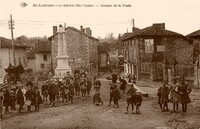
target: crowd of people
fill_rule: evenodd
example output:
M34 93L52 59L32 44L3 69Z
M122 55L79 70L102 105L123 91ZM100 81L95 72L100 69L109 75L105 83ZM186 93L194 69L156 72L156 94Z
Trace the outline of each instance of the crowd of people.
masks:
M103 103L100 96L100 91L101 83L96 74L94 77L93 83L92 85L92 81L92 80L87 77L87 73L83 72L81 74L79 70L74 72L74 77L71 76L69 72L65 73L68 74L62 79L55 79L49 78L49 79L42 82L42 86L39 86L38 80L36 76L33 82L30 78L24 85L21 81L17 81L16 83L17 84L10 87L6 87L3 92L3 98L1 98L1 100L3 99L3 105L5 108L5 114L10 113L10 110L17 110L15 105L19 105L18 112L22 113L22 109L26 108L26 112L31 112L33 106L35 111L39 111L40 105L41 104L48 104L49 102L50 107L55 107L56 101L61 101L62 105L66 104L73 103L75 102L73 100L74 96L83 100L87 99L90 95L90 93L92 86L94 84L94 91L95 93L93 99L93 103L98 105L100 103L104 104ZM2 118L2 114L1 112L1 116Z
M14 87L7 87L3 93L3 105L5 108L5 113L10 113L9 109L10 110L17 110L15 105L19 105L18 112L22 112L25 107L27 112L32 112L32 105L35 111L39 111L40 107L40 104L49 104L51 108L56 106L56 101L60 101L63 105L67 104L74 103L74 96L83 100L87 99L90 95L91 88L94 87L94 91L93 102L96 105L103 105L103 102L101 98L101 82L96 74L92 80L88 78L86 73L81 73L75 70L73 78L68 71L67 74L62 80L58 79L50 79L43 81L41 88L38 85L38 79L36 79L32 82L30 79L24 86L19 80ZM191 102L189 96L190 91L191 93L191 88L186 84L183 78L174 79L172 84L169 86L165 83L159 88L157 93L158 97L158 102L160 106L162 112L169 111L168 105L169 101L173 103L173 112L178 112L179 104L180 102L182 105L182 112L185 113L187 112L187 104ZM127 82L123 77L118 78L117 74L113 71L112 78L112 83L110 83L110 97L108 106L111 106L112 100L115 107L119 109L119 99L121 98L121 94L125 94L125 90L127 89L126 97L127 105L125 114L129 113L128 112L129 105L133 106L132 107L132 113L141 114L139 109L141 105L142 101L142 95L135 89L136 83L136 79L131 76ZM118 85L117 80L119 79L120 83L119 89L117 85ZM136 112L134 112L134 105L136 108Z

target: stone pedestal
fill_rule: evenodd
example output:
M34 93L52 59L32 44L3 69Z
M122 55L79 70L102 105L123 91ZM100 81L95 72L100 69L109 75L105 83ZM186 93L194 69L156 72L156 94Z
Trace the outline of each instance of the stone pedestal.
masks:
M55 70L55 76L58 78L64 78L62 77L66 76L67 72L70 72L71 75L71 67L69 65L69 60L68 62L69 57L67 51L66 36L65 28L61 27L59 27L58 32L58 54L56 58L57 60L57 66Z

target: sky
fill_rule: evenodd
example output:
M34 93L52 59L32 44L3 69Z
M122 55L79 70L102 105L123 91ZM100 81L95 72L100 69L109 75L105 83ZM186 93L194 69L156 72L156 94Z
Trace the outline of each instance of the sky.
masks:
M185 35L200 29L200 0L0 0L0 36L2 37L11 38L11 32L8 26L8 22L10 19L10 13L14 21L14 38L24 35L28 37L41 37L45 36L50 37L53 33L53 26L57 26L60 24L64 25L65 22L67 26L72 26L78 29L80 29L81 24L84 27L90 27L92 31L92 35L97 38L98 37L104 38L108 33L114 33L115 38L121 33L131 32L133 24L132 20L133 18L135 22L135 26L141 29L150 26L154 23L165 23L166 29ZM95 5L92 7L56 7L56 5L65 5L70 4L77 5L75 4L86 5ZM101 3L103 5L117 5L117 7L101 7ZM38 7L40 3L40 5L54 5L54 7ZM28 4L25 8L20 5L23 1ZM130 5L127 7L123 7L123 3L125 5ZM33 8L34 3L38 6ZM122 7L118 7L119 4Z

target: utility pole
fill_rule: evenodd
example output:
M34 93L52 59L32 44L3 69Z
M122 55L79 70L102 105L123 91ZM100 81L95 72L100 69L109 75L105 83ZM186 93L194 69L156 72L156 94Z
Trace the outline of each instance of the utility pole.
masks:
M166 44L165 42L165 47L163 53L163 83L167 83L167 74L166 73L167 69L166 65L167 61L166 56Z
M11 37L12 47L13 61L13 65L16 66L15 53L14 39L13 31L14 27L13 28L14 24L14 21L12 19L12 15L10 15L9 28L10 30L11 28Z

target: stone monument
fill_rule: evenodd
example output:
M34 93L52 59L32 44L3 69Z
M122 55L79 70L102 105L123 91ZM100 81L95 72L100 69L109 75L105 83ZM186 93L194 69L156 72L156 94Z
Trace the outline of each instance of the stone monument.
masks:
M67 50L66 36L65 25L63 28L62 25L59 25L58 32L57 31L58 35L58 53L56 59L57 65L55 69L55 76L59 78L64 78L62 77L66 76L67 72L70 72L71 75L71 66L70 68L68 60L69 58Z

